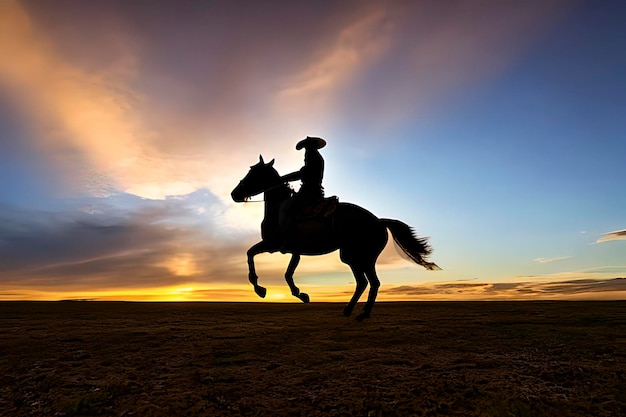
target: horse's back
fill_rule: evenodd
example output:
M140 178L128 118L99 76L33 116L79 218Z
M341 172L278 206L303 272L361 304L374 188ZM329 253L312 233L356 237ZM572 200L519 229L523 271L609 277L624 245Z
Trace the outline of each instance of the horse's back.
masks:
M359 257L366 259L375 259L385 246L388 238L386 226L376 216L366 209L351 203L339 202L332 214L327 217L320 216L298 221L297 228L299 239L299 253L305 255L317 255L331 252L338 249L342 251L342 259L345 255L350 258Z
M351 203L339 203L338 207L335 213L335 220L334 229L338 244L342 252L342 257L357 257L375 261L376 258L384 248L388 239L387 229L380 221L378 217L366 209Z
M339 223L343 223L348 226L353 227L358 231L361 227L374 227L378 226L384 228L379 222L379 218L368 210L352 203L340 202L335 213L335 221Z

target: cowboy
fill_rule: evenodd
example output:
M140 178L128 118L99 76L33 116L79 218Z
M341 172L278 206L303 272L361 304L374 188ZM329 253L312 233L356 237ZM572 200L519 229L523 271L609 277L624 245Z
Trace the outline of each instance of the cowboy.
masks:
M302 184L300 190L281 205L279 215L279 225L285 242L284 247L288 247L292 243L296 220L296 214L306 207L320 200L324 197L324 191L322 185L324 166L324 161L318 150L322 148L326 145L326 141L319 137L307 137L296 145L297 150L305 149L304 165L300 170L281 177L282 181L288 182L297 180L301 180Z

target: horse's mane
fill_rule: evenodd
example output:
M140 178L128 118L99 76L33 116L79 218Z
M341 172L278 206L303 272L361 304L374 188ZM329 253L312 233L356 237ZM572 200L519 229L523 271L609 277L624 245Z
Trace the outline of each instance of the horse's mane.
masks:
M295 191L289 182L285 181L284 182L280 182L274 186L267 190L282 188L280 187L282 187L289 192L289 196L295 195ZM277 170L273 167L272 166L272 170L275 172L277 180L278 179L282 178L281 177Z

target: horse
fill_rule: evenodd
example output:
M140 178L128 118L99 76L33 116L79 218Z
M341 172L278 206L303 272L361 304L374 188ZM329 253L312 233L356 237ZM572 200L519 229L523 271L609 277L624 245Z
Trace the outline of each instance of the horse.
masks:
M259 285L254 262L254 258L257 254L269 252L291 253L291 259L285 273L285 279L293 295L305 303L310 301L309 295L300 291L294 282L293 276L302 255L324 255L339 249L341 261L349 266L356 281L355 292L343 311L344 316L349 318L369 282L370 288L364 310L355 318L360 321L370 317L380 285L375 266L378 257L388 242L388 229L398 246L409 259L429 270L439 270L438 265L425 259L433 252L426 237L416 237L412 228L399 220L379 218L364 208L345 202L339 202L333 212L324 220L299 221L293 247L285 249L279 223L279 210L282 203L293 195L294 191L280 176L273 166L274 158L266 164L260 154L259 162L252 166L247 174L231 192L232 199L236 202L246 202L253 196L264 193L264 218L261 224L261 241L252 246L247 252L247 259L249 270L249 281L253 285L255 293L264 299L267 289Z

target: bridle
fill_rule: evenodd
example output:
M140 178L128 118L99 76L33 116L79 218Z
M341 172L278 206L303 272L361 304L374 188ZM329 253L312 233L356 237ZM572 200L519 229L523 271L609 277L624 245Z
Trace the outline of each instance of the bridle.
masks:
M266 189L264 189L257 193L252 194L251 196L254 195L262 193L265 194L265 193L281 186L285 186L289 187L287 183L285 182L279 182L279 183ZM248 199L252 197L245 197L243 203L256 203L265 202L265 196L263 199L257 200L250 200ZM243 178L239 183L240 186L244 181Z

